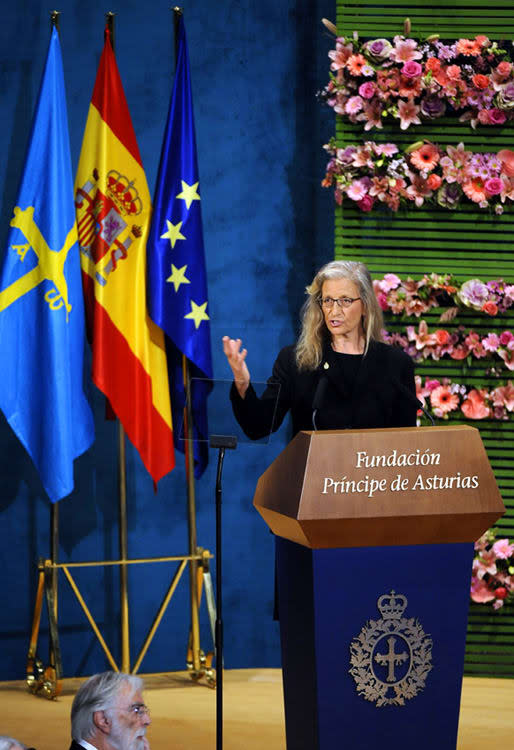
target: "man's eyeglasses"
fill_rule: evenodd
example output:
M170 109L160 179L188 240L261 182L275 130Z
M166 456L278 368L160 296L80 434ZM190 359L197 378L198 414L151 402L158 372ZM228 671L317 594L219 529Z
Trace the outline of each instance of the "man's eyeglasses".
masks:
M331 310L335 303L339 309L346 309L350 307L356 300L362 299L360 297L354 298L347 297L345 296L334 299L334 298L327 296L318 300L321 308L325 310Z
M135 703L128 707L127 711L141 717L146 714L149 718L150 714L150 710L145 704L139 703Z

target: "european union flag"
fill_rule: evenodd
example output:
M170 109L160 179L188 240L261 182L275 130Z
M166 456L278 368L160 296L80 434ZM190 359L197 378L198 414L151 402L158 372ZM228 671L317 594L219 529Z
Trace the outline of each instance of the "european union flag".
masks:
M147 248L148 256L148 302L150 316L165 332L171 342L169 370L172 387L171 399L176 447L184 452L184 445L178 427L181 423L185 398L182 369L182 354L187 357L192 378L212 378L209 313L196 145L188 54L184 23L182 15L178 22L176 72L162 149L153 208L153 216ZM206 441L208 432L206 399L210 389L208 381L193 380L192 385L192 404L195 445L195 476L200 477L207 463L208 447Z
M0 385L0 406L12 428L30 455L40 475L42 483L53 503L73 491L73 461L89 447L94 438L93 418L83 392L84 313L73 196L73 187L62 61L58 32L53 29L29 140L28 149L0 276L0 359L2 366Z

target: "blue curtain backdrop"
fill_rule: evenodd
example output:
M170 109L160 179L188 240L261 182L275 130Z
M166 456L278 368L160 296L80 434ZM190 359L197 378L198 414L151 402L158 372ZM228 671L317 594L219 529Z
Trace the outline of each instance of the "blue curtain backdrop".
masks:
M332 131L331 115L316 103L315 93L326 81L330 45L319 19L335 16L334 0L230 1L185 0L184 5L192 77L210 306L214 378L230 378L220 343L223 334L244 338L253 379L264 380L270 373L276 352L295 338L304 289L318 266L334 257L331 197L319 187L325 158L321 147ZM225 667L230 668L278 666L279 660L278 630L272 620L273 578L273 539L251 504L256 479L289 441L289 425L284 425L268 446L243 445L226 457L224 473L224 581ZM0 594L0 680L23 679L35 593L37 559L48 556L50 507L34 467L2 417L0 424L0 561L3 573ZM4 8L0 30L0 144L0 248L4 248L50 33L48 9L34 0ZM134 0L126 0L116 17L115 38L116 54L149 183L153 191L174 70L171 4L158 0L146 7ZM96 442L76 463L74 493L60 503L60 561L117 558L117 447L115 425L104 422L104 401L89 383L89 397L95 412ZM186 498L183 456L177 454L177 468L159 484L157 495L134 449L127 449L129 544L131 558L187 553ZM68 0L59 3L73 170L76 165L103 38L104 11ZM107 668L99 646L67 584L60 577L59 622L65 676L87 674ZM185 576L141 667L142 673L184 669L189 616ZM172 567L160 565L132 567L129 578L132 656L134 660L171 578ZM119 594L115 568L80 570L75 576L108 644L118 660ZM212 455L209 467L197 485L198 544L214 551L214 490L216 455ZM229 404L213 396L209 405L211 425ZM211 645L205 609L202 613L202 646L209 651ZM40 656L47 658L46 618L40 636Z

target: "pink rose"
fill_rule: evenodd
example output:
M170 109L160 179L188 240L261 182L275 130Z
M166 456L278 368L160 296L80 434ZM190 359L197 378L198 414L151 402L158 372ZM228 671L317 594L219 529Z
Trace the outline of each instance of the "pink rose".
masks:
M460 79L461 71L460 67L456 65L450 65L446 70L446 74L449 79L453 81L459 80Z
M488 114L489 116L489 120L490 124L495 125L500 125L506 122L506 116L504 112L497 108L493 109L489 110Z
M374 203L374 198L367 193L362 199L357 202L357 204L361 210L366 212L371 211Z
M490 124L489 115L489 110L484 109L480 109L478 113L478 119L481 124L486 124L484 125Z
M410 60L403 65L402 72L403 75L408 78L414 78L420 76L422 73L422 67L419 63L414 60Z
M514 335L509 331L506 331L502 332L499 339L500 345L504 346L508 346L510 342L514 339Z
M361 84L358 90L360 96L365 99L371 99L374 95L376 91L376 87L374 83L370 81L368 81L362 84Z
M503 181L499 178L489 178L484 182L484 187L489 196L500 195L503 189Z
M380 292L377 296L377 300L379 304L379 305L383 311L388 311L389 307L386 294L382 292Z
M505 77L510 74L512 67L511 63L510 63L506 61L501 61L496 68L496 71L500 76Z

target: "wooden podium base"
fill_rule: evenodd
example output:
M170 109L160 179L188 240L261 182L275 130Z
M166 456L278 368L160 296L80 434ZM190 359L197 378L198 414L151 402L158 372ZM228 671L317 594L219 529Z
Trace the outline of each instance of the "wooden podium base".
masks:
M473 543L313 550L277 536L277 570L287 742L287 750L387 750L455 750L456 746L466 637Z

